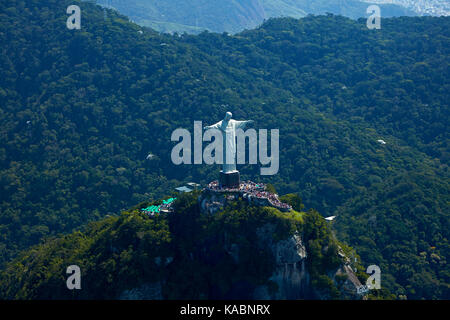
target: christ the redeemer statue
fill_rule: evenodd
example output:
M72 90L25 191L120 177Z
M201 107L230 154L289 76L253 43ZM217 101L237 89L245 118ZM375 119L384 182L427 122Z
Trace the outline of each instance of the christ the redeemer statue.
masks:
M236 129L244 129L247 124L253 123L253 120L243 121L232 120L232 112L226 112L225 118L217 123L213 125L205 127L204 130L217 129L221 131L223 138L223 163L219 181L221 186L230 187L235 187L240 185L239 173L236 169Z

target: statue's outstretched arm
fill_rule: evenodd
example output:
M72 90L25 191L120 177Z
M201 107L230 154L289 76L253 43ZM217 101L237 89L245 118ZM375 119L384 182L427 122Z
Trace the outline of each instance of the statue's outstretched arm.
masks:
M240 128L242 129L247 125L254 123L254 120L249 120L245 121L238 121L234 122L236 123L236 128Z
M219 121L219 122L210 126L206 126L202 129L204 130L215 129L219 129L221 125L222 121Z

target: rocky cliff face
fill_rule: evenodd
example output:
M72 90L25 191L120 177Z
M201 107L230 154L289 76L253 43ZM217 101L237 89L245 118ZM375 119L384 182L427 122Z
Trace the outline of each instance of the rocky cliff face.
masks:
M276 268L268 281L276 286L269 288L269 285L258 286L254 289L253 298L257 300L264 300L275 299L280 300L305 299L311 295L309 275L306 270L306 256L307 258L306 248L303 243L300 235L296 233L286 240L274 241L272 235L275 227L271 223L257 230L259 240L257 245L260 247L269 247L276 261ZM233 257L235 262L239 263L239 247L235 244L231 244L224 249Z
M254 293L254 298L262 300L274 299L279 300L312 299L323 299L327 298L311 286L310 276L306 265L307 251L302 239L301 235L297 232L287 239L274 242L271 235L273 233L274 225L267 225L257 231L260 241L259 245L266 245L270 247L276 260L276 268L269 280L276 285L276 290L270 290L267 285L256 287ZM336 275L345 275L346 279L344 283L341 287L341 292L342 296L348 299L359 299L362 297L357 294L357 289L361 284L348 263L348 259L344 256L342 256L344 262L337 270L333 270L329 275L332 280L337 283Z
M303 243L301 237L297 232L287 239L275 242L272 237L274 229L274 225L267 225L262 228L258 229L257 233L259 238L259 245L270 247L276 261L276 268L269 280L276 285L274 290L270 290L267 285L256 287L254 294L254 299L279 299L283 300L300 299L304 299L310 296L310 285L309 276L306 270L306 256L307 258L306 248Z

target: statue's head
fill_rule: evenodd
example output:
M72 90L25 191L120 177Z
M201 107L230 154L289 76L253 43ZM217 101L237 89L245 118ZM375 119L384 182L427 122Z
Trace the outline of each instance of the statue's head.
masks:
M231 119L232 117L232 113L230 112L226 112L225 119L227 121Z

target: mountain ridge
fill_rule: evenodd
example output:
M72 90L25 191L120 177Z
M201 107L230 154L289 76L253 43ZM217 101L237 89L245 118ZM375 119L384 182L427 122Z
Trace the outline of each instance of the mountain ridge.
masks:
M180 0L167 0L154 2L145 0L100 0L96 2L109 8L114 8L134 21L143 26L151 27L160 32L198 33L204 30L215 32L223 32L236 33L248 29L252 29L263 23L267 18L286 17L300 18L310 14L324 14L328 13L339 14L356 19L362 17L367 17L366 9L370 5L357 0L257 0L246 1L236 0L228 1L214 0L210 1L200 0L195 0L188 3ZM380 4L383 17L406 15L415 15L411 10L392 4Z

